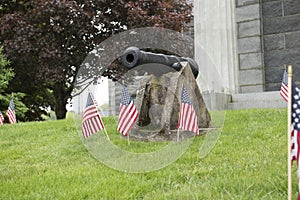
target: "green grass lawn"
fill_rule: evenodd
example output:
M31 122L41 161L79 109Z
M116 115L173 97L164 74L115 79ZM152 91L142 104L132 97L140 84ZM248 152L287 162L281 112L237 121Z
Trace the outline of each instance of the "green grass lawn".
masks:
M41 122L19 123L15 125L5 125L0 127L0 199L180 199L217 199L247 199L251 200L262 199L287 199L287 191L287 117L285 109L251 109L253 110L227 111L225 125L216 145L206 157L199 159L199 149L205 136L196 137L185 153L176 161L163 169L146 173L127 173L111 169L94 158L86 149L76 131L74 121L68 120ZM134 142L128 147L126 140L117 140L119 136L111 135L113 142L122 148L130 148L154 150L162 144L153 143L142 143ZM296 165L293 164L293 199L296 199L297 191L297 178Z

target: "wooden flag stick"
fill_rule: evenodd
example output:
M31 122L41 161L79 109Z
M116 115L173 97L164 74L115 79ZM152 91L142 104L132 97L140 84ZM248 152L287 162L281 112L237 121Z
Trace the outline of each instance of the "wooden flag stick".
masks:
M177 143L179 140L179 128L178 126L177 133ZM180 111L178 114L178 122L180 119Z
M102 113L104 117L104 114L102 110L99 106L98 104L94 106L96 106L97 111L100 112L98 111L102 112ZM109 142L110 140L110 139L108 135L107 131L104 125L103 125L106 136L108 140ZM103 123L102 117L101 117L100 113L99 113L98 113L100 117L100 119L102 122ZM94 103L95 104L95 101Z
M292 128L291 130L292 118L292 72L292 67L290 64L288 67L288 131L287 135L288 141L288 200L292 200L292 171L291 150L291 134Z
M107 132L105 128L104 129L105 133L108 140L109 142L110 140L110 139Z
M103 125L106 136L108 140L109 142L110 140L110 139L108 135L107 131L104 125ZM101 120L103 123L102 119ZM101 118L101 117L100 116L100 118Z
M110 139L106 130L106 129L104 125L104 130L107 138L108 140L109 142L110 140Z
M127 137L128 145L130 145L130 143L129 132Z

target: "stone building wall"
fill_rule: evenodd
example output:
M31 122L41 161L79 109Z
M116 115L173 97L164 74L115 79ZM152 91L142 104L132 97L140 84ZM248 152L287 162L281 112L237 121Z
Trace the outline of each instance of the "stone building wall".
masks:
M239 93L245 93L269 91L274 91L279 90L282 79L284 65L292 64L294 68L295 77L300 77L300 0L236 0L236 13L237 35L237 47L239 71Z
M292 64L294 68L294 76L296 80L300 81L300 59L300 0L262 0L262 10L263 32L264 55L265 79L265 90L268 91L278 90L280 87L284 65Z

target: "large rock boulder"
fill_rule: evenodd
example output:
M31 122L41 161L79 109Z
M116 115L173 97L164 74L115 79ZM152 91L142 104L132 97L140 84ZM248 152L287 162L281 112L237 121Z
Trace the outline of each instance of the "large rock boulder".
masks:
M173 140L178 139L178 133L180 134L180 138L190 137L196 134L195 133L180 130L179 133L177 128L179 116L182 90L183 84L186 88L190 97L198 119L198 125L200 129L209 127L211 119L193 74L188 63L181 63L183 66L179 72L169 72L159 76L152 75L144 77L141 83L137 93L135 105L139 111L139 116L137 124L132 130L130 134L130 139L149 141Z

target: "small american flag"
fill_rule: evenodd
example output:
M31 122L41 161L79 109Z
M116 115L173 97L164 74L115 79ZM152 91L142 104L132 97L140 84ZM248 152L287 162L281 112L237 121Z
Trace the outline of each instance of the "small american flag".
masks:
M298 188L299 186L300 187L300 167L299 163L300 164L299 154L300 154L299 148L300 142L300 95L299 91L300 91L293 83L292 90L292 122L291 141L292 145L291 150L291 158L293 162L294 160L297 162L298 170ZM299 200L300 196L300 194L298 197ZM300 190L300 188L299 188L299 192Z
M280 94L285 101L288 102L288 76L286 70L284 70L283 78L280 90Z
M196 135L199 135L199 130L197 122L197 116L194 109L192 105L192 103L188 95L188 93L185 87L183 85L182 91L181 102L180 111L180 115L178 124L178 128L181 128L185 130L191 131L196 133Z
M125 136L127 136L136 121L137 121L138 117L138 111L137 111L133 101L129 94L128 93L125 86L123 86L122 91L122 95L120 105L120 110L118 122L118 131L124 135Z
M7 118L8 116L9 121L11 124L15 124L16 122L16 118L14 104L13 98L10 102L10 104L6 113Z
M1 111L0 112L0 125L3 125L4 124L4 120L5 120Z
M292 106L292 134L291 132L292 138L292 150L291 157L292 155L292 160L298 160L299 156L298 139L298 133L300 130L300 98L299 89L295 87L293 87L293 91Z
M104 127L104 126L99 113L95 104L95 102L92 94L90 92L88 95L85 111L84 109L83 117L82 128L83 137L86 139L91 135L105 128Z

